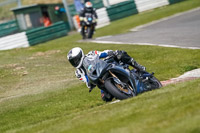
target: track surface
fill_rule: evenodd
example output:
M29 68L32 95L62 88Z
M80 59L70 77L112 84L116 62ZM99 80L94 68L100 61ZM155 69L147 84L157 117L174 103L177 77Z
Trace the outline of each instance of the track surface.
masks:
M200 49L200 8L199 8L179 14L173 16L168 18L162 19L158 21L142 26L138 28L132 29L132 32L127 33L114 36L109 36L105 37L97 38L91 42L104 43L109 43L130 44L147 44L147 45L151 44L156 45L174 47L172 46L178 47Z

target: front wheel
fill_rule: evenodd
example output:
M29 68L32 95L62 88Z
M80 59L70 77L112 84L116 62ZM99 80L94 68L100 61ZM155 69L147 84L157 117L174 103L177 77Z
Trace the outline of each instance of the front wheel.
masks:
M109 93L115 97L116 99L120 99L121 100L129 98L135 96L135 94L134 93L128 94L124 94L126 93L122 92L127 90L125 89L122 90L122 87L119 87L121 86L113 82L112 81L111 79L107 79L105 82L105 87ZM128 88L127 89L128 91Z
M88 27L88 37L90 40L93 36L94 31L94 27L93 26L89 26L91 27Z

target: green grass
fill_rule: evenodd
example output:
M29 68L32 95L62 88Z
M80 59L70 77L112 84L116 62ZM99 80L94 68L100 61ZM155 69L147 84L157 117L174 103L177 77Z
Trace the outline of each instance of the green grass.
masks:
M10 3L12 4L1 6L3 7L0 7L0 22L3 23L1 21L6 22L10 20L15 19L14 15L12 11L9 10L13 8L14 8L18 5L15 3ZM0 2L2 2L1 0Z
M27 133L44 131L49 133L60 132L73 132L71 133L80 132L94 132L98 133L105 132L129 132L146 133L147 131L151 133L158 132L164 132L168 133L175 132L192 132L196 133L200 131L199 124L200 124L199 109L200 104L199 100L200 94L199 86L200 88L199 80L168 86L158 90L145 93L131 99L125 100L119 103L111 105L102 102L99 97L99 91L91 92L94 94L87 94L84 86L74 87L68 88L54 92L44 93L37 95L22 97L14 101L12 100L8 100L1 104L1 124L0 131L5 131L12 128L11 132Z
M32 47L5 51L0 51L0 132L17 132L21 133L42 132L52 133L59 132L87 132L137 132L142 133L147 131L151 133L158 132L164 132L168 133L175 132L190 132L195 133L200 132L200 115L199 108L200 104L199 100L200 96L200 79L196 80L169 86L139 95L136 97L111 105L102 101L100 97L100 90L96 89L90 94L86 86L77 80L74 75L74 68L67 62L66 55L69 50L73 47L78 46L82 47L86 54L89 50L120 49L125 50L141 64L147 67L148 72L154 71L160 80L164 80L179 76L185 72L196 68L200 68L200 50L195 50L172 48L166 48L155 46L121 45L108 44L82 43L77 42L81 37L77 34L58 39ZM193 7L199 6L200 2L195 0L190 0L174 5L136 15L114 22L110 26L97 30L96 36L108 35L118 33L123 33L136 26L137 24L127 23L133 17L138 24L141 19L141 24L148 22L144 18L153 14L152 19L159 14L163 17L168 10L173 10L172 14L182 10L187 10ZM125 28L118 28L115 33L113 31L124 22Z

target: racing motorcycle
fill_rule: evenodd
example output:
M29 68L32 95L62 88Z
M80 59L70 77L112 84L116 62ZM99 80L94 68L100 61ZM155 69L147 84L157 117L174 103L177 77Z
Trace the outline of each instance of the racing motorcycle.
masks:
M86 38L87 38L91 39L93 36L96 24L96 18L91 14L86 14L86 17L84 18L85 26L85 30L84 30Z
M105 92L111 95L111 96L121 100L136 96L137 95L146 91L151 91L149 90L157 89L162 87L162 85L159 80L155 77L154 78L154 73L149 73L145 71L138 71L134 69L130 69L128 65L121 62L119 62L115 61L113 57L109 57L103 60L99 59L98 55L94 60L88 64L88 68L87 72L89 81L93 84L96 85Z

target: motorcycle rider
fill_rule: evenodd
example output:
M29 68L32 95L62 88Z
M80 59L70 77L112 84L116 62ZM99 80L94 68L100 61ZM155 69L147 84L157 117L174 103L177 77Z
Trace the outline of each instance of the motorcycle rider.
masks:
M109 56L113 56L114 59L119 62L123 62L124 63L132 66L139 71L145 71L145 67L139 64L124 51L118 50L115 51L111 50L105 50L101 52L99 51L91 51L87 54L85 56L83 51L80 47L76 47L74 48L73 48L68 52L67 57L72 66L74 66L76 69L75 74L78 79L86 83L87 87L90 89L89 92L95 87L97 86L95 85L93 85L89 80L87 76L87 71L89 67L87 66L91 65L90 62L91 62L98 56L101 60L101 58L105 58ZM101 90L101 94L102 100L107 101L111 101L113 98L110 94L104 91L100 88Z
M94 6L92 4L91 2L87 2L86 1L85 6L81 11L79 16L80 18L81 32L82 37L83 35L83 39L86 39L85 32L85 28L86 24L84 20L87 15L92 15L96 20L97 22L98 17L96 13L96 9L92 7ZM95 27L97 23L94 23L95 26L94 25L94 29Z

